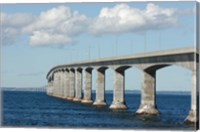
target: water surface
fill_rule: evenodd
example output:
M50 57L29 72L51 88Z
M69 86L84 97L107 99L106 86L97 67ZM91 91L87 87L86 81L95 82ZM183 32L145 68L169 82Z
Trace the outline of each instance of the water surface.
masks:
M52 128L50 127L59 128L90 128L129 129L180 129L189 130L194 129L194 126L189 126L184 124L183 122L187 115L189 111L190 107L190 95L181 95L157 94L156 99L158 108L160 112L160 116L142 116L134 115L139 106L140 102L140 94L136 93L126 93L125 98L128 110L124 112L115 112L108 110L109 106L112 102L113 93L106 93L106 97L108 106L103 109L98 109L94 107L77 103L70 102L49 96L44 92L12 91L3 91L3 120L2 125L8 127L45 127ZM93 94L91 98L95 99L95 94Z

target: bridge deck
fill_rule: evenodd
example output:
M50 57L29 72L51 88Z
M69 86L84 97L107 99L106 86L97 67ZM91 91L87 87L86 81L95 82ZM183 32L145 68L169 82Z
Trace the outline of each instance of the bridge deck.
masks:
M191 54L189 53L193 54L197 53L197 49L195 48L181 48L177 49L162 50L158 51L150 52L135 54L133 55L121 56L106 58L95 59L93 60L80 62L68 64L60 65L56 66L51 69L50 70L47 75L48 78L48 76L51 72L52 71L55 69L65 67L74 67L84 65L91 65L99 63L114 62L125 60L132 60L143 59L147 58L158 57L171 56L185 54Z

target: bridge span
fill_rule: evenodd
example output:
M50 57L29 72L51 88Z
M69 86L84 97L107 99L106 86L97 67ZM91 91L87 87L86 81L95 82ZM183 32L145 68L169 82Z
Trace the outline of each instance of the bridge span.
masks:
M160 115L156 105L156 98L155 100L156 92L156 71L162 68L173 65L179 66L191 70L192 74L191 97L191 107L188 115L185 120L186 123L196 123L198 120L198 85L199 87L197 79L198 79L199 55L196 48L184 48L180 49L175 49L144 53L140 54L125 56L102 59L90 60L92 61L79 62L71 64L59 65L54 67L48 72L47 77L48 82L47 93L49 95L60 98L77 102L88 104L92 104L95 106L106 106L105 95L105 71L109 68L113 70L114 74L114 78L113 99L111 106L109 108L112 110L123 110L127 109L127 107L124 98L124 94L125 70L132 67L136 67L142 71L141 100L140 106L136 112L136 114L155 115ZM92 90L92 70L95 70L96 74L96 98L94 102L91 98ZM83 88L83 98L82 95L82 86ZM84 84L85 85L81 84L83 79ZM84 77L82 76L84 71Z

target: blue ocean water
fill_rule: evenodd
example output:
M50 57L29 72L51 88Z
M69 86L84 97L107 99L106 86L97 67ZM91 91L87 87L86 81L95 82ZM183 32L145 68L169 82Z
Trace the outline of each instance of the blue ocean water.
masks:
M60 99L49 96L44 92L12 91L3 91L3 114L3 118L2 125L6 127L45 127L52 128L50 127L59 128L96 128L123 129L154 129L187 130L195 129L194 126L185 125L183 122L189 111L190 107L190 95L177 95L161 94L157 94L156 99L158 109L160 112L160 116L141 116L135 114L135 113L139 106L140 102L140 94L134 93L125 94L126 105L128 106L128 110L124 112L115 112L108 110L109 106L112 102L113 93L106 93L106 99L108 106L103 109L99 109L92 106L84 105L79 103L75 103ZM95 99L95 94L92 94L92 98Z

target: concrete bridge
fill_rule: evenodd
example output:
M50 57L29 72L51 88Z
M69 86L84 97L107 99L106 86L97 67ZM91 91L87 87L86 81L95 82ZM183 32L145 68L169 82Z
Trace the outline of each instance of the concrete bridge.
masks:
M113 70L114 74L114 78L113 99L111 106L109 108L112 110L124 110L128 108L125 104L124 95L125 70L132 67L136 67L142 71L141 103L140 106L136 112L137 114L154 115L158 115L159 113L156 104L155 95L156 97L156 71L162 68L173 65L183 67L192 71L191 99L191 108L188 115L185 120L186 123L194 123L198 121L198 86L197 82L199 59L199 54L197 53L195 48L184 48L180 49L176 49L145 53L127 56L109 58L83 62L73 63L74 64L59 65L54 67L48 72L47 77L48 83L47 94L53 96L77 102L88 104L92 104L95 106L106 106L105 97L105 71L109 68ZM95 70L96 74L96 99L94 102L91 98L92 88L92 70ZM83 94L84 95L82 98L82 79L84 83ZM84 78L82 75L84 71Z

